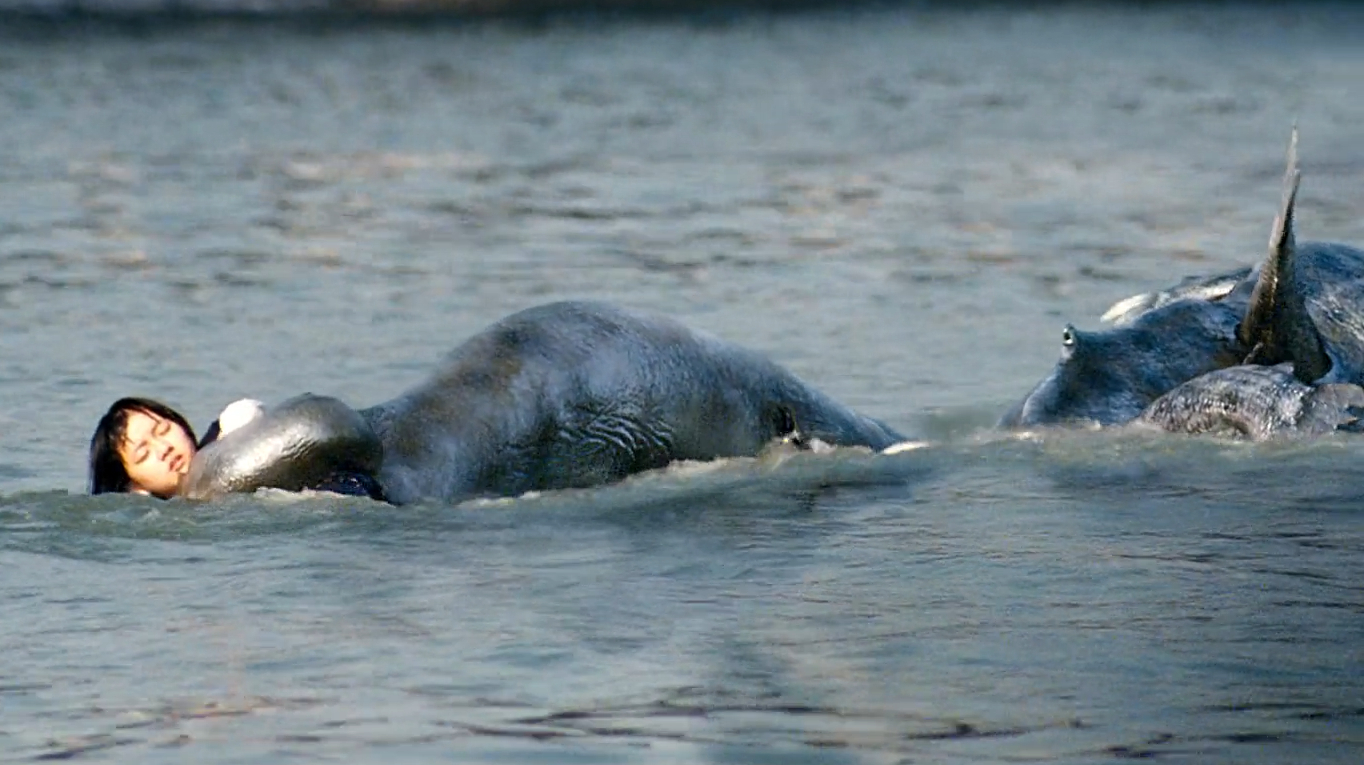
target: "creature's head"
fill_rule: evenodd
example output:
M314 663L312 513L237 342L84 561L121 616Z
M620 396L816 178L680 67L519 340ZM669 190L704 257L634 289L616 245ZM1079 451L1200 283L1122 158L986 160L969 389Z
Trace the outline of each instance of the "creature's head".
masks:
M1103 331L1082 332L1069 325L1062 332L1062 356L1051 373L1001 419L1001 427L1018 428L1042 425L1079 424L1116 425L1135 419L1152 401L1181 383L1212 370L1236 364L1245 355L1235 334L1241 311L1221 302L1194 298L1178 300L1146 312L1126 326Z

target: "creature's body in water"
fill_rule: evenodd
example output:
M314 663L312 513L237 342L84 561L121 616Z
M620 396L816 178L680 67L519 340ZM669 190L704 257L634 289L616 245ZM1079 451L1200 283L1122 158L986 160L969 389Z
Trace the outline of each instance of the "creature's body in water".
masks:
M1241 313L1235 300L1183 298L1142 313L1128 325L1101 332L1083 332L1069 326L1062 332L1063 356L1049 376L1001 419L1001 427L1018 427L1083 422L1109 426L1132 421L1161 396L1181 384L1202 374L1238 363L1243 356L1237 336Z
M1139 416L1137 422L1173 432L1214 434L1258 441L1281 437L1302 437L1320 435L1340 429L1359 430L1358 413L1364 406L1364 388L1354 384L1331 383L1312 386L1295 379L1291 364L1277 366L1239 365L1208 373L1177 387L1159 399Z
M390 401L358 412L358 421L337 410L346 446L327 458L351 460L359 469L375 470L388 500L401 504L425 498L453 499L595 485L677 461L757 455L767 443L779 438L814 439L831 444L883 449L904 439L888 427L845 408L763 356L665 319L597 303L565 302L535 307L506 318L457 347L431 380ZM190 496L250 489L254 472L285 448L282 441L262 452L262 435L272 425L267 415L222 442L221 454L205 456L202 477L192 476ZM308 423L293 426L325 433L330 415L309 415ZM289 483L277 476L263 486Z
M1106 426L1125 424L1137 418L1174 431L1235 433L1253 438L1316 433L1323 421L1353 428L1356 399L1346 391L1304 399L1304 391L1281 383L1282 370L1264 371L1281 363L1301 385L1364 384L1364 251L1341 244L1314 242L1296 244L1293 229L1293 212L1299 180L1295 133L1290 149L1281 208L1271 235L1269 257L1258 269L1243 269L1208 279L1190 279L1172 289L1122 300L1105 315L1120 325L1105 332L1082 333L1066 327L1062 358L1052 373L1000 421L1005 428L1088 422ZM1309 427L1282 413L1302 406L1313 401ZM1241 365L1253 370L1242 373L1216 373ZM1347 408L1328 415L1323 410L1331 404Z

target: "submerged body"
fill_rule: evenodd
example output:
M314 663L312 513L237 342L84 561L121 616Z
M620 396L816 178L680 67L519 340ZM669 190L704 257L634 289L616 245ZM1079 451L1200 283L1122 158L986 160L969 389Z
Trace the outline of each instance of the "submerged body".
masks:
M676 461L756 455L766 443L794 432L833 444L881 449L903 439L887 427L842 406L761 355L692 330L675 321L598 303L564 302L532 308L510 316L462 344L428 382L391 401L362 411L384 445L384 462L379 479L393 501L404 502L423 497L453 498L484 494L508 494L600 484Z
M1120 325L1104 332L1080 333L1067 327L1062 357L1051 374L1001 419L1001 427L1019 427L1086 422L1107 426L1124 424L1137 418L1176 431L1220 430L1257 437L1267 433L1308 433L1312 428L1289 428L1280 415L1301 405L1302 389L1278 384L1282 371L1264 371L1281 364L1300 385L1364 384L1364 250L1341 244L1320 242L1296 244L1292 217L1299 183L1295 132L1290 148L1281 207L1271 234L1268 258L1257 270L1244 269L1206 279L1188 279L1172 289L1121 300L1104 315ZM1210 424L1224 415L1232 398L1246 402L1221 426ZM1195 383L1177 395L1171 392L1185 383ZM1244 366L1249 372L1215 374ZM1351 421L1347 415L1331 415L1343 422ZM1160 401L1158 414L1147 412Z
M679 461L755 455L775 438L817 439L830 444L883 449L904 439L885 425L851 411L761 355L663 318L593 302L560 302L532 308L507 317L459 346L430 380L392 400L357 412L378 443L382 458L373 469L387 499L398 504L426 498L455 499L597 485ZM321 450L290 447L287 438L233 437L218 444L214 472L237 473L231 491L293 483L287 465L296 458L301 472ZM338 425L358 463L370 458L346 413L337 411ZM294 432L306 441L330 438L328 420L315 418ZM273 433L289 432L288 425L275 424ZM254 422L237 435L250 436Z
M1238 363L1245 356L1236 334L1242 312L1235 300L1182 298L1145 311L1125 326L1098 332L1082 332L1069 326L1063 331L1063 353L1054 370L1000 420L1000 427L1013 428L1062 424L1120 425L1137 417L1153 402L1177 386L1200 375Z
M188 499L200 499L269 487L292 491L318 489L383 498L382 490L373 481L382 464L382 445L365 420L347 405L334 398L304 394L253 414L250 420L226 432L220 439L201 447L177 492Z
M1291 365L1276 366L1240 365L1205 374L1179 386L1158 400L1138 417L1137 422L1173 432L1220 435L1256 441L1316 436L1339 430L1358 430L1360 413L1364 413L1364 389L1357 385L1338 383L1309 386L1295 379Z

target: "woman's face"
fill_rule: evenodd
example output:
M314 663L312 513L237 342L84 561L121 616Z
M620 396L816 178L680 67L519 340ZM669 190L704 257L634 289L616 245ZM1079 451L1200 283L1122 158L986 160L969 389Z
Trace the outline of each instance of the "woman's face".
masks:
M119 448L120 457L131 480L130 491L166 498L174 495L184 475L188 472L196 447L184 429L174 422L142 410L130 410L127 415L124 439Z

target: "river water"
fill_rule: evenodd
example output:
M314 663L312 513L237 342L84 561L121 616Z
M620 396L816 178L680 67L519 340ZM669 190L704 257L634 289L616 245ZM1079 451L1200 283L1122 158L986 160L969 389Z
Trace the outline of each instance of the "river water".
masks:
M833 12L362 25L314 21L0 22L0 760L156 762L1095 762L1137 756L1196 763L1354 763L1364 759L1364 445L1356 439L1254 446L1116 432L1004 438L989 426L1054 363L1064 322L1090 329L1113 300L1261 258L1276 205L1289 126L1301 127L1300 235L1364 244L1364 13L1351 5L922 7ZM98 415L119 395L152 395L182 409L201 430L226 402L247 395L273 402L306 390L369 406L414 384L458 340L518 308L561 298L596 298L659 311L769 354L836 397L935 446L894 456L786 454L669 469L610 487L497 501L393 508L350 499L265 493L207 505L83 494L85 445Z

